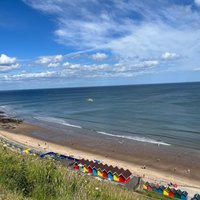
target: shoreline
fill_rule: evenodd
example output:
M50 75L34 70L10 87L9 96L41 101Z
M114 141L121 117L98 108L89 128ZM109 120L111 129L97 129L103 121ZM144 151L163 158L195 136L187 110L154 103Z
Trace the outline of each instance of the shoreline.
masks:
M129 146L126 140L125 145L118 142L114 145L110 143L114 151L110 151L108 145L101 146L103 139L101 141L96 138L99 141L95 141L101 145L94 144L89 140L87 146L82 138L77 139L77 135L73 137L69 134L63 136L64 133L58 132L57 133L53 130L23 122L15 127L15 129L8 130L0 128L0 136L12 141L40 150L47 151L53 151L59 153L70 155L73 155L78 158L83 158L91 160L97 159L103 161L103 163L128 169L134 174L142 177L146 180L150 182L158 183L167 185L169 182L176 183L182 189L188 191L189 194L200 193L200 188L199 184L200 180L200 176L198 172L199 166L197 166L188 173L187 171L188 167L194 165L194 160L197 159L196 163L200 165L198 154L196 155L190 155L186 163L183 156L192 152L175 153L176 159L173 164L169 162L171 156L169 155L174 151L169 149L166 155L169 154L165 161L161 158L157 158L162 152L166 151L166 147L153 145L148 145L144 143L134 143L135 149L131 150L136 153L132 156L125 154L130 148L125 149L122 147ZM178 166L185 163L190 165L181 166L186 170L184 170L179 167L174 171L171 166ZM55 140L55 135L63 141ZM84 134L85 139L86 141L89 137ZM153 155L155 151L158 154ZM146 169L142 169L144 165ZM120 155L119 151L122 151ZM177 157L177 153L180 155Z

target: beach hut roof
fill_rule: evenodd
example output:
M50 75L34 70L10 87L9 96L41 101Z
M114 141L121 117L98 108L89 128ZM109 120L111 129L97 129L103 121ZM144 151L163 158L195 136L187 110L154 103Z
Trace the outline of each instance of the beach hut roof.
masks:
M166 192L170 192L171 191L169 187L168 187L164 189Z
M195 194L194 196L195 200L200 200L200 195L199 194Z
M162 184L159 188L162 190L166 189L165 188L164 184L163 186Z
M176 193L180 195L182 194L182 192L179 188L177 191L176 189Z
M113 167L112 164L109 168L109 172L112 172L113 174L120 169L117 167Z
M143 184L147 186L149 185L149 182L148 181Z
M170 188L170 192L174 193L175 195L176 191L173 187L171 190Z
M103 171L104 165L101 163L97 165L97 169Z
M114 173L118 174L120 176L125 170L122 168L121 168Z
M129 178L132 174L128 169L126 170L121 174L125 179Z
M104 165L103 170L104 171L108 172L109 171L109 167L106 163L106 165Z
M183 190L182 195L187 196L188 194L185 190L184 192Z

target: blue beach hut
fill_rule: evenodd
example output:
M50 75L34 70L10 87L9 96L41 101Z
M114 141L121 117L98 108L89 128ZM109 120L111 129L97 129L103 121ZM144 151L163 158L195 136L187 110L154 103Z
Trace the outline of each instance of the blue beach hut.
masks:
M194 200L200 200L200 195L199 194L195 194L193 198L191 199Z
M166 187L162 185L158 188L157 192L160 194L163 194L163 192L165 188Z
M181 194L181 200L188 200L188 193L185 191L184 190Z
M95 166L94 166L92 170L92 172L94 176L98 176L98 172Z
M114 180L112 172L108 172L108 178L113 181Z

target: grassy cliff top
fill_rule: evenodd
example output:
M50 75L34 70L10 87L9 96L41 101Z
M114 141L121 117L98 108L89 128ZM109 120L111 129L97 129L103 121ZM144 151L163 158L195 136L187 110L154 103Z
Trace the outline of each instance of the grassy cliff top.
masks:
M130 191L122 187L99 181L93 178L83 174L80 174L64 167L54 161L28 155L24 155L14 152L7 148L2 146L0 142L0 199L7 200L19 200L23 199L32 200L98 200L134 200L159 199L166 199L161 196L157 196L151 193L142 194L132 191ZM153 195L153 198L149 197Z

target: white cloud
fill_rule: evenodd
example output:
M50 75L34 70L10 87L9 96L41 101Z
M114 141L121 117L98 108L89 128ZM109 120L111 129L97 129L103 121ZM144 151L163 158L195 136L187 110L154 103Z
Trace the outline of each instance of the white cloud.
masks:
M198 6L200 6L200 0L194 0L195 4Z
M164 55L163 53L161 57L166 60L170 60L175 59L181 57L179 55L175 53L165 52Z
M21 80L25 79L40 78L46 78L51 77L57 73L53 71L53 72L48 71L46 72L42 72L28 73L24 73L12 75L5 75L4 78L6 80Z
M104 53L100 53L98 52L94 54L90 57L94 60L97 61L102 61L106 59L107 59L108 55Z
M164 52L168 53L161 58L166 61L166 65L179 56L167 51L177 52L184 57L179 58L180 65L177 66L177 71L181 65L181 69L190 67L198 62L200 48L199 44L200 38L200 13L192 9L192 4L178 4L160 0L156 1L149 1L133 0L127 1L109 0L102 3L99 1L94 0L90 2L79 0L68 1L62 0L49 0L45 1L39 0L23 0L30 6L47 14L53 15L57 23L57 27L55 31L56 41L67 46L73 46L79 50L92 49L100 51L106 50L110 50L113 56L118 56L123 59L129 59L129 62L133 62L135 57L145 60L149 58L156 59ZM101 55L96 55L93 60L97 61L101 59ZM200 0L195 0L197 5ZM187 56L187 60L181 59Z
M37 64L42 65L49 67L56 67L60 65L60 63L63 59L63 55L54 55L52 56L40 56L36 61Z
M20 67L20 65L21 64L17 63L17 58L15 57L10 57L4 54L1 54L0 57L0 72L4 72L9 71L16 69Z

